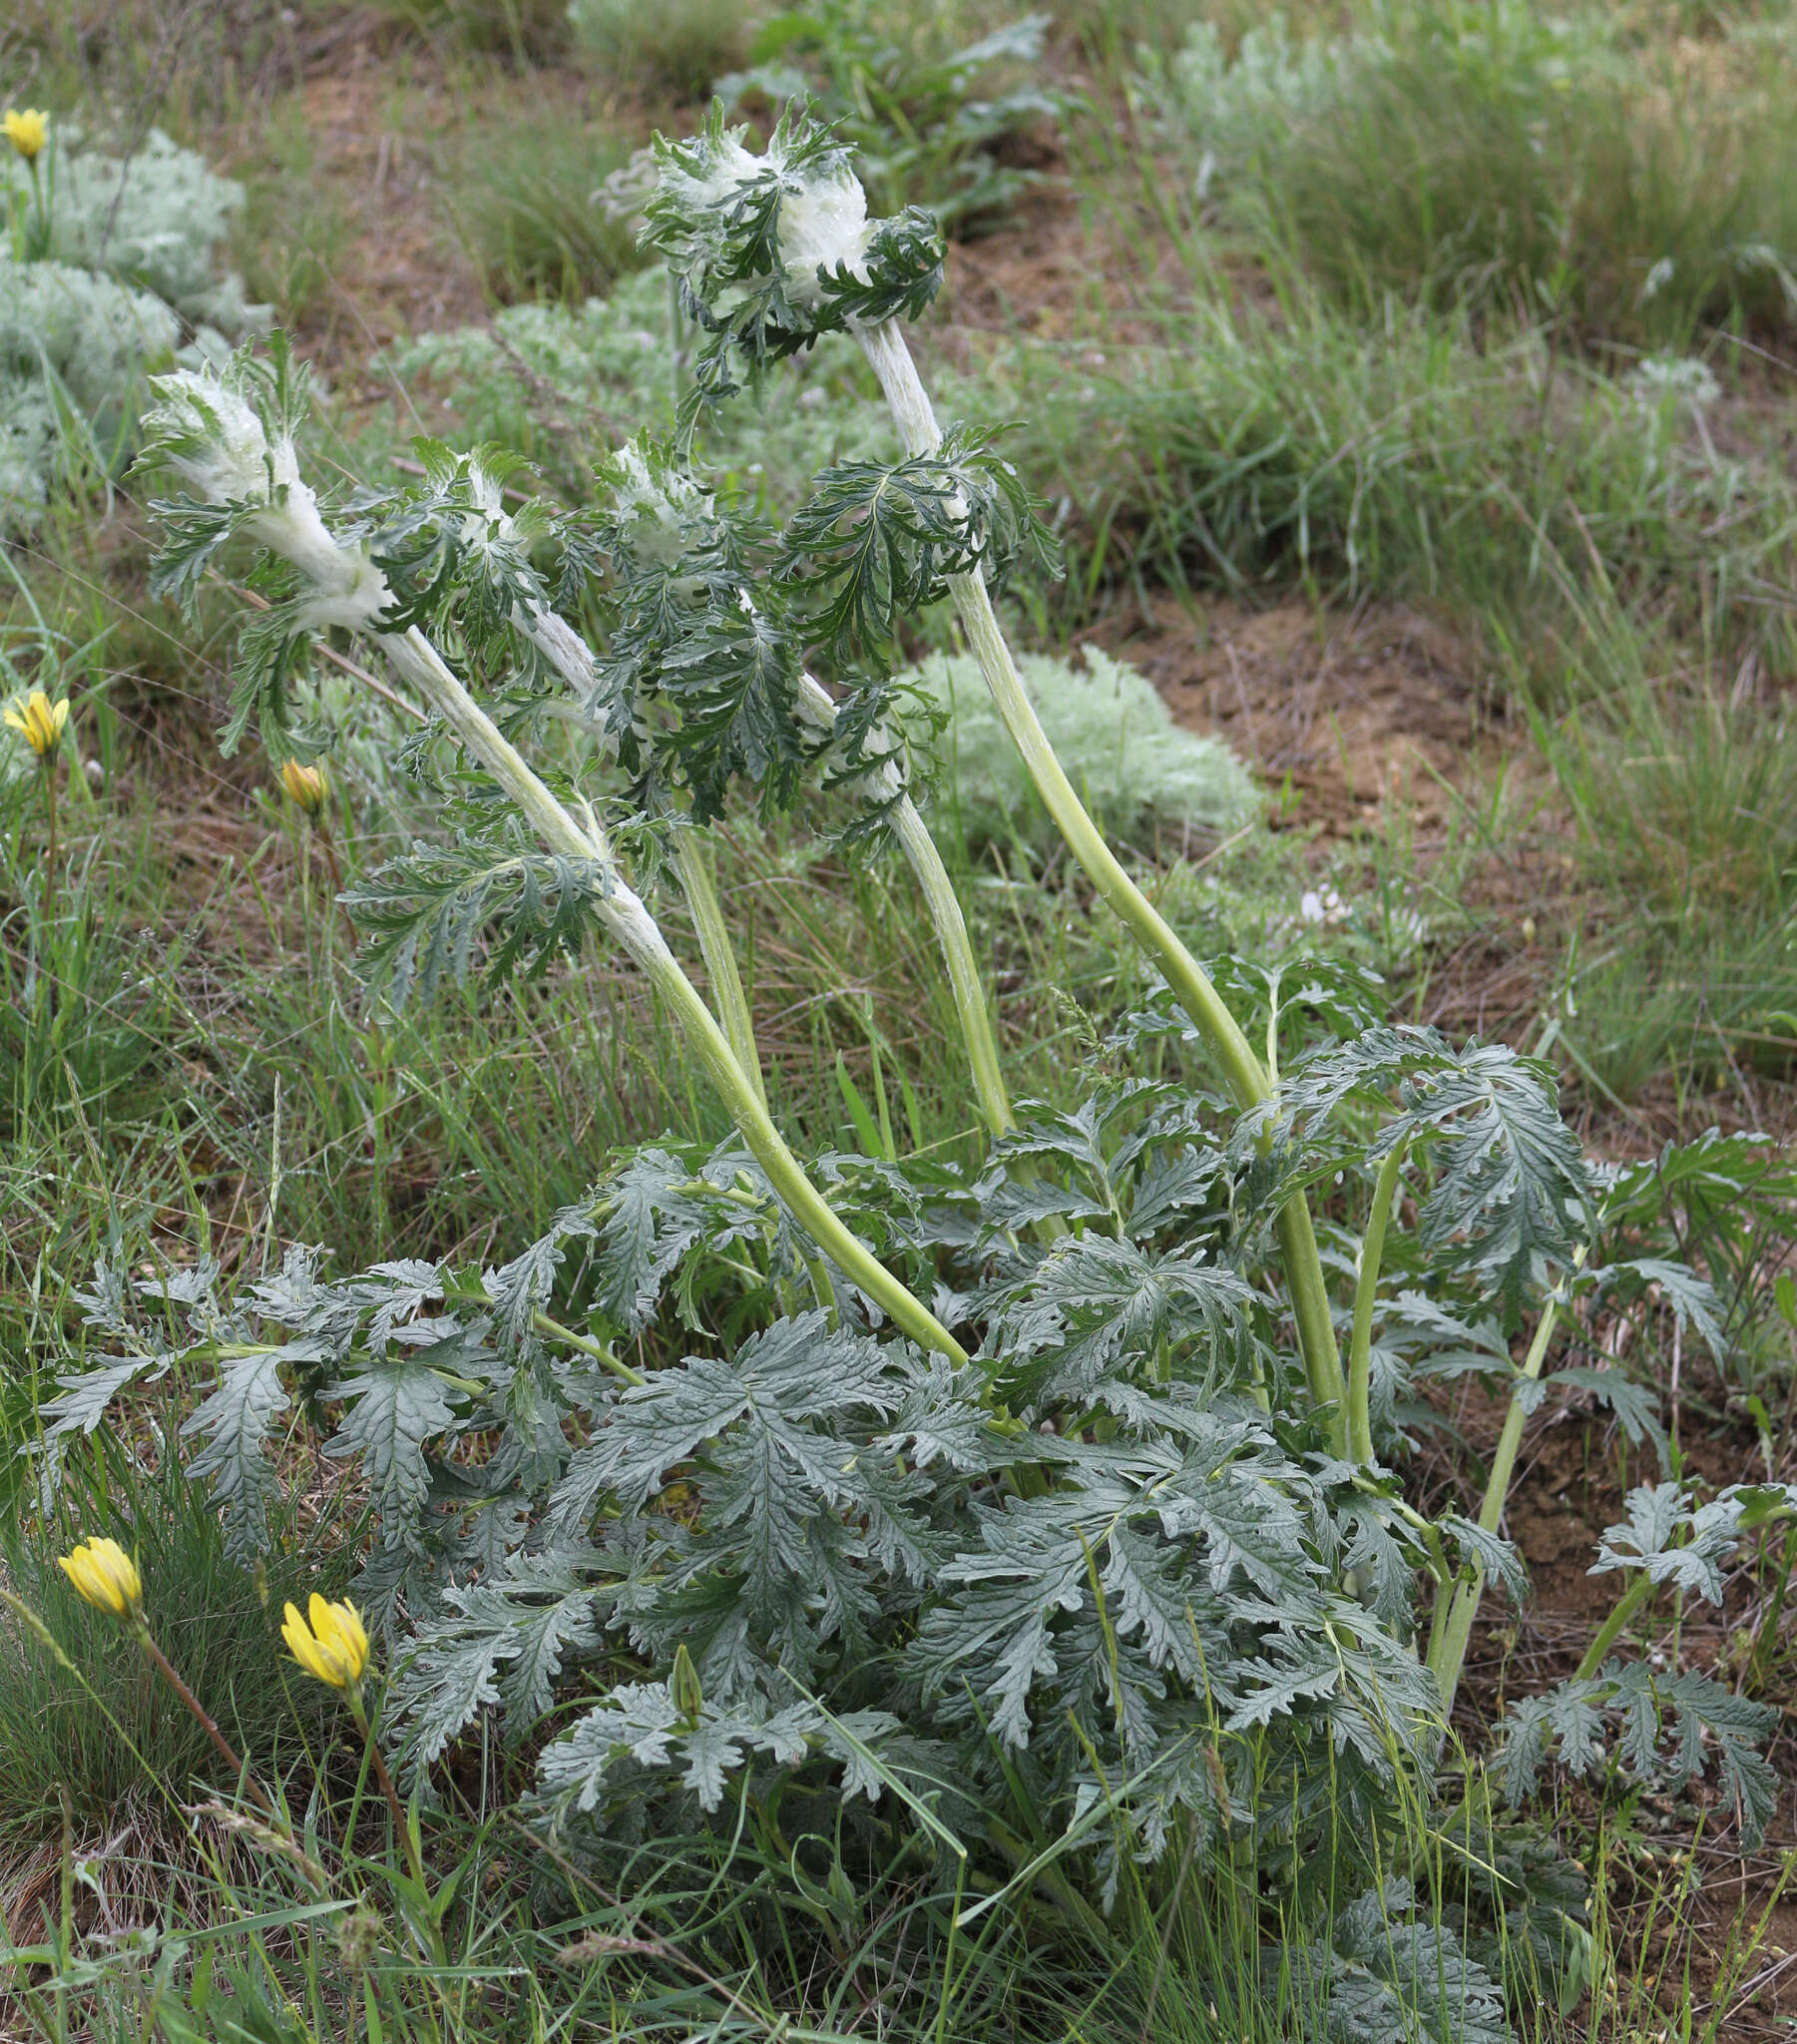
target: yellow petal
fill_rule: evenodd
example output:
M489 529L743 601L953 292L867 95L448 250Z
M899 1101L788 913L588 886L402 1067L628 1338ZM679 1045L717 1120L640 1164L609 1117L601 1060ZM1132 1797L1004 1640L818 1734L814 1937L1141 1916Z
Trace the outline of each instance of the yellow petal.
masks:
M141 1579L135 1559L116 1541L108 1537L88 1543L89 1557L99 1577L105 1581L122 1606L131 1606L141 1601L142 1591Z
M59 1564L80 1596L91 1605L115 1617L123 1617L140 1594L135 1566L114 1541L79 1544L68 1556L59 1558Z
M320 1672L317 1664L315 1643L296 1609L290 1601L284 1606L283 1638L294 1658L307 1672L317 1676Z
M355 1672L359 1675L368 1662L369 1642L361 1616L352 1604L344 1602L337 1606L341 1633L354 1658Z
M341 1670L345 1684L359 1679L366 1665L368 1648L367 1637L355 1608L346 1602L328 1603L314 1599L313 1625L321 1647Z
M0 131L18 154L32 162L46 145L48 138L48 117L38 109L8 110L0 120Z
M67 1576L71 1584L84 1601L94 1602L94 1586L86 1564L85 1550L78 1548L70 1554L59 1558L59 1565Z

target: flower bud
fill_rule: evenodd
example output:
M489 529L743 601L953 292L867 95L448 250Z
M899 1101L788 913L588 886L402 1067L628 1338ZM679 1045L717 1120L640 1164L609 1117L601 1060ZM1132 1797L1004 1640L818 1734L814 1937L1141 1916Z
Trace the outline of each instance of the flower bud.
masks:
M685 1644L681 1643L677 1648L670 1681L671 1699L688 1731L696 1730L699 1724L703 1700L700 1680Z
M44 690L32 690L21 709L15 702L4 710L4 725L21 733L39 760L45 759L58 744L68 719L69 703L65 697L52 706Z
M329 1603L314 1591L308 1602L309 1627L291 1601L284 1605L283 1639L301 1668L329 1686L343 1691L358 1683L369 1658L369 1642L358 1611L348 1602Z
M327 794L327 782L321 766L304 766L292 759L283 764L280 773L281 784L290 798L310 818L316 820L323 811Z

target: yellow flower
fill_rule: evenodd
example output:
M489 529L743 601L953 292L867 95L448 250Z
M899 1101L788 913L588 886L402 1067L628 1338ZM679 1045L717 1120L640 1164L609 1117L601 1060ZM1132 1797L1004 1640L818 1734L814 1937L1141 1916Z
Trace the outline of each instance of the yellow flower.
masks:
M348 1602L328 1603L315 1591L309 1599L309 1627L291 1602L285 1603L282 1636L300 1667L333 1688L344 1689L358 1682L368 1662L369 1642L358 1611Z
M46 113L34 109L16 110L7 111L0 119L0 131L16 152L29 163L33 162L47 145L49 133L49 118Z
M309 817L316 818L323 810L328 785L321 766L304 766L293 760L288 760L282 766L280 775L281 783L287 794Z
M134 1561L115 1540L103 1538L78 1545L70 1554L59 1558L59 1564L84 1601L116 1618L125 1618L141 1606L142 1588L140 1573Z
M66 698L52 705L43 690L32 690L22 710L15 703L4 710L4 724L24 735L33 752L41 759L45 758L59 742L69 715L69 704Z

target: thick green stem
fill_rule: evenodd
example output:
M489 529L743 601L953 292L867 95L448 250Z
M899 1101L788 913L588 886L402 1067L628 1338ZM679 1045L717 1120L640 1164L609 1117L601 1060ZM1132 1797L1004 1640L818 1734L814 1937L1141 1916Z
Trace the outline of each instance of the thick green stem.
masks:
M980 976L960 905L939 851L905 786L899 746L883 726L872 735L872 750L879 755L866 777L874 796L891 802L893 830L920 883L943 955L981 1110L995 1136L1004 1137L1016 1126L1001 1074L997 1046ZM726 1029L740 1062L761 1082L746 1003L735 1004L729 989L741 990L720 915L714 915L711 935L701 920L698 935ZM533 608L519 613L521 626L558 671L583 696L591 693L595 672L591 650L555 613ZM823 732L834 731L838 709L826 690L810 674L802 674L798 709ZM704 912L691 884L683 843L681 869L696 921ZM698 883L714 908L707 872Z
M600 906L601 918L650 978L673 1012L772 1186L799 1224L852 1282L911 1337L960 1363L967 1354L948 1331L842 1223L804 1172L786 1145L717 1022L670 950L653 916L616 871ZM379 635L396 666L512 798L545 842L569 855L611 863L611 845L594 819L578 823L476 703L427 639L414 628L404 635Z
M950 591L999 713L1047 809L1100 893L1159 967L1211 1052L1238 1107L1245 1111L1274 1097L1276 1089L1242 1030L1198 963L1123 867L1090 817L1055 754L1022 682L998 622L982 575L977 572L950 578ZM1323 1272L1307 1202L1296 1194L1281 1211L1277 1229L1306 1375L1312 1395L1328 1412L1336 1445L1346 1448L1345 1387ZM855 330L881 384L906 447L912 454L932 454L940 444L940 429L906 343L893 322Z
M1549 1298L1521 1370L1522 1380L1515 1392L1494 1454L1477 1522L1485 1532L1496 1535L1499 1531L1527 1417L1527 1394L1523 1385L1539 1380L1562 1304L1559 1294ZM1484 1586L1483 1571L1475 1566L1470 1579L1456 1587L1444 1622L1432 1641L1429 1664L1440 1686L1445 1721L1452 1709ZM1574 1269L1584 1261L1582 1248L1575 1256Z
M961 1362L967 1355L944 1326L850 1233L803 1172L738 1067L723 1032L676 963L665 951L662 963L644 961L731 1112L747 1144L785 1205L826 1256L912 1338Z
M753 1026L752 1013L735 961L729 935L717 897L706 848L693 830L680 830L676 836L676 862L717 1006L731 1049L765 1109L767 1102Z
M905 787L899 746L882 726L872 736L873 751L886 750L866 776L875 797L892 802L893 830L920 883L946 965L976 1092L984 1115L995 1136L1008 1134L1016 1126L1000 1071L997 1047L981 979L960 905L938 849ZM720 914L712 937L700 922L700 942L729 1038L745 1068L760 1078L746 1001L736 1010L728 989L739 985ZM582 638L553 613L534 609L521 615L521 624L556 669L583 695L591 692L595 673L592 655ZM825 689L809 674L801 674L798 708L824 733L834 730L838 707ZM687 895L697 921L702 911L688 878ZM699 883L714 905L707 874ZM683 841L681 872L688 875Z
M943 957L981 1110L994 1136L1002 1139L1017 1127L1001 1071L998 1049L981 975L957 895L938 848L911 796L904 794L892 809L893 832L910 862L924 896Z
M1370 1463L1374 1458L1370 1419L1370 1356L1372 1323L1387 1227L1408 1144L1401 1139L1382 1162L1376 1180L1372 1206L1363 1239L1360 1268L1357 1279L1347 1378L1347 1425L1349 1452L1353 1459Z
M880 726L871 743L890 748L865 776L873 797L889 802L893 833L911 865L923 895L944 961L980 1108L995 1138L1013 1132L1016 1124L1002 1076L996 1039L982 979L959 901L939 849L906 787L896 741ZM801 708L822 730L833 730L838 710L826 691L808 674L802 678Z
M1642 1569L1629 1585L1592 1638L1574 1673L1574 1680L1588 1680L1597 1673L1606 1654L1640 1608L1650 1601L1658 1586L1646 1571Z

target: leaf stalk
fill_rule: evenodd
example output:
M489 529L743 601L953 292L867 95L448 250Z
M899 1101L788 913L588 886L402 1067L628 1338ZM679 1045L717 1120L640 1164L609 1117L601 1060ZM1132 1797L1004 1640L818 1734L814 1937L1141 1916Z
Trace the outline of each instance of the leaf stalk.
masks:
M1494 1455L1477 1521L1482 1530L1495 1536L1499 1531L1527 1417L1527 1386L1540 1379L1565 1295L1558 1291L1547 1301L1523 1365ZM1444 1724L1451 1713L1484 1587L1483 1571L1475 1563L1470 1576L1453 1591L1445 1620L1433 1630L1428 1663L1440 1687ZM1573 1270L1582 1264L1585 1252L1581 1247L1574 1256Z
M396 666L511 797L552 850L613 865L614 878L600 905L601 918L665 998L758 1163L801 1227L854 1284L912 1338L960 1363L967 1353L938 1319L851 1233L813 1185L775 1127L757 1087L750 1082L720 1025L674 956L652 914L616 870L611 843L596 820L578 823L483 711L423 634L415 626L402 635L377 635Z
M1208 1047L1239 1110L1246 1111L1276 1098L1277 1089L1209 978L1113 852L1074 789L1037 716L998 623L983 576L977 571L949 578L950 592L995 704L1048 811L1103 897L1160 969ZM1307 1381L1314 1400L1325 1410L1337 1449L1346 1448L1345 1386L1324 1276L1307 1202L1297 1193L1282 1206L1276 1225ZM934 453L943 436L903 334L889 321L853 330L883 390L908 453Z
M1356 1461L1371 1462L1375 1459L1370 1424L1370 1356L1372 1323L1388 1223L1408 1146L1407 1139L1400 1139L1382 1162L1376 1179L1371 1210L1363 1238L1360 1268L1357 1279L1347 1378L1347 1420L1349 1453Z

